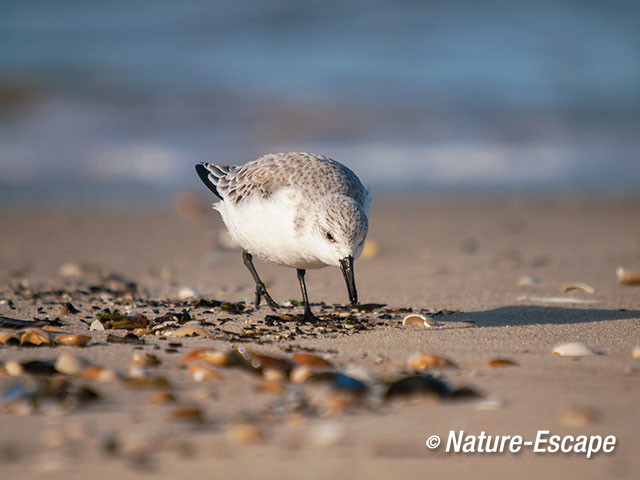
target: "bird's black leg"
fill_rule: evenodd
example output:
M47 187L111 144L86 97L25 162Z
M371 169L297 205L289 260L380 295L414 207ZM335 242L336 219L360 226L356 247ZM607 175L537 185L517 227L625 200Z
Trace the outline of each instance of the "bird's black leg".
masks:
M252 259L252 255L244 249L243 251L243 257L244 263L250 272L256 284L256 294L255 303L256 309L258 309L261 301L261 297L264 297L267 303L271 309L275 311L279 306L271 297L268 293L264 284L261 280L253 264Z
M304 306L304 322L314 323L318 320L311 311L309 302L307 292L305 281L305 275L306 271L303 269L297 269L297 276L300 286L303 298Z

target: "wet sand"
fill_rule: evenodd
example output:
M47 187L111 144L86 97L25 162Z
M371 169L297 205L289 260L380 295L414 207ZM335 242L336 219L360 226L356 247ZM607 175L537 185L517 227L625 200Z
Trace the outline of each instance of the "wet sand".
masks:
M380 246L379 254L356 261L356 281L362 303L388 304L379 310L355 314L334 306L348 300L343 278L336 267L307 273L307 286L316 311L332 317L328 327L301 325L289 320L264 321L272 312L253 309L253 284L238 252L225 249L218 215L195 204L177 214L173 207L89 208L4 207L0 213L0 316L25 320L59 318L61 331L92 335L88 347L0 345L0 362L54 359L66 351L127 377L133 352L154 354L162 363L144 370L148 378L165 377L176 402L156 405L150 402L157 389L133 388L122 380L105 383L68 377L70 384L88 386L100 396L94 402L79 401L69 412L37 407L31 411L12 406L5 392L17 384L31 391L38 389L36 377L0 375L0 391L4 392L0 437L0 473L8 478L56 478L161 476L248 478L369 478L447 476L458 478L564 476L568 478L637 478L639 441L640 360L632 359L632 348L640 343L640 287L618 285L615 272L618 266L640 271L640 198L600 199L568 196L479 198L431 197L375 197L369 238ZM211 367L220 378L195 382L180 358L198 347L226 351L239 347L286 359L296 352L311 352L330 360L337 370L362 380L371 390L364 398L340 397L341 391L286 382L276 386L244 368ZM425 448L425 439L434 434L445 440L451 430L492 435L518 435L533 441L539 429L559 435L616 435L616 451L586 460L582 454L534 454L530 448L517 454L457 454ZM108 334L124 337L126 330L89 331L89 324L107 309L146 316L152 325L165 314L184 312L213 333L213 338L140 335L144 345L107 342ZM483 397L454 400L429 394L422 398L381 399L386 384L410 374L406 361L418 351L450 358L458 367L435 370L452 389L467 385ZM256 266L277 302L300 298L295 271L257 261ZM232 303L246 302L239 314L216 306L198 307L178 296L188 286L204 297ZM551 353L556 344L583 341L599 354L585 357L562 357ZM401 325L407 309L428 314L441 325L436 328L408 328ZM595 293L561 291L567 282L585 282ZM486 362L498 358L512 360L515 366L490 369ZM80 313L63 315L60 306L69 301ZM301 314L301 307L280 311L283 315Z

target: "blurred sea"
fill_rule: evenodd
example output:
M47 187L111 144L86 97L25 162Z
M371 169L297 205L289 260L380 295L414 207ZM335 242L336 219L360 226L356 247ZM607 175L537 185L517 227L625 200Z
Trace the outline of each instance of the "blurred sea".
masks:
M571 191L626 192L640 189L640 2L552 1L316 1L302 2L246 0L127 1L30 0L0 2L0 203L151 201L171 198L178 190L200 187L192 166L197 162L243 163L267 152L303 150L326 154L352 167L366 181L379 190L454 191Z

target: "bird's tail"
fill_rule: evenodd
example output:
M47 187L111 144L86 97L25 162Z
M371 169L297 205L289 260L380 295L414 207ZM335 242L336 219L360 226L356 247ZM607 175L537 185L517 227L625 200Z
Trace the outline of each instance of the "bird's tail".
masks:
M195 166L196 172L202 181L216 196L222 200L222 198L217 189L217 186L220 179L227 175L232 167L228 165L217 165L203 162Z

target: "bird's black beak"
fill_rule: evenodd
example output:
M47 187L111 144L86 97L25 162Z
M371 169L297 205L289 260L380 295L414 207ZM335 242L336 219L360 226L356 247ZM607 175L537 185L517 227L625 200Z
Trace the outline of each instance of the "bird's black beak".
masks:
M340 260L340 267L342 271L347 287L350 301L352 305L356 305L358 301L354 273L354 258L350 256Z

